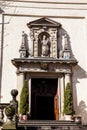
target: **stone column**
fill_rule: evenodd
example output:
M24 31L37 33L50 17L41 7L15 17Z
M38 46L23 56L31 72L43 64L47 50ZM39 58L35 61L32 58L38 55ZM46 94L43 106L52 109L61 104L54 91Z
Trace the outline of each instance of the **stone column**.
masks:
M30 77L28 82L29 90L29 114L31 114L31 79Z
M71 83L71 73L66 73L65 76L65 85L66 87L67 83Z
M17 97L18 103L19 105L20 103L20 96L23 85L24 79L24 73L20 73L18 74L17 75L17 87L18 93L19 93ZM20 106L18 105L19 106L18 111L19 111Z
M60 99L60 111L59 109L60 115L60 119L63 120L63 113L64 101L64 77L63 76L59 78L59 87L60 95L59 93L60 97L59 95Z
M60 78L58 78L58 102L59 114L59 121L61 118L61 89L60 82Z
M29 44L30 50L30 57L34 56L34 55L33 48L34 50L33 46L33 42L34 38L33 33L33 29L30 29L30 43L32 44Z

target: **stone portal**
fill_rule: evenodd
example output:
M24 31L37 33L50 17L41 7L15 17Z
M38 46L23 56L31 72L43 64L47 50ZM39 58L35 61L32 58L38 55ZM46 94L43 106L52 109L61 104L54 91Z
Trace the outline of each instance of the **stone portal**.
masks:
M36 78L32 78L31 83L32 87L31 92L32 92L31 99L31 119L46 120L54 120L55 118L55 110L54 103L55 105L54 101L55 102L54 98L55 100L55 96L57 92L57 79L49 79L41 78L43 79L39 78L38 79Z
M63 120L64 118L63 112L64 104L64 92L67 82L72 84L73 65L74 67L77 63L76 59L73 56L71 52L73 52L72 51L69 44L69 38L67 33L62 34L60 33L62 28L61 24L45 17L28 23L27 25L29 29L30 34L29 35L29 47L31 48L27 48L27 39L25 33L23 33L22 38L22 42L20 50L19 49L20 54L20 58L14 58L12 61L13 65L17 68L17 81L18 79L17 86L19 94L20 95L23 84L24 79L28 80L29 94L29 114L31 115L31 119L38 120ZM20 96L18 96L18 100L20 101Z

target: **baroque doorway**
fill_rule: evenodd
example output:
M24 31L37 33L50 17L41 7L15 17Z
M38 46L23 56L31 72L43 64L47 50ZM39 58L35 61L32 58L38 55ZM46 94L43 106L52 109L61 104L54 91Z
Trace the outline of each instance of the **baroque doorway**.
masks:
M63 104L64 92L65 88L67 82L71 82L72 81L72 77L73 67L78 63L74 56L73 58L72 52L69 41L69 36L65 31L64 34L60 33L62 28L60 23L51 19L49 19L45 17L43 17L43 18L32 21L27 24L30 33L29 38L29 49L27 43L26 34L24 33L23 32L21 46L19 50L20 54L20 58L16 58L12 59L12 61L13 65L17 68L18 84L17 88L18 88L19 93L18 98L18 100L20 100L20 96L21 90L20 86L24 85L23 84L23 80L25 79L29 79L29 112L31 115L31 119L56 119L56 120L63 119L63 108L64 102ZM62 36L63 40L60 40ZM60 36L57 34L61 34ZM42 110L41 112L40 114L40 110ZM47 110L49 109L50 111ZM49 117L50 114L50 118Z
M58 79L54 79L42 78L32 78L31 81L32 88L31 91L31 119L40 120L53 120L58 119L58 112L57 113L57 119L55 113L55 108L58 111L58 100L56 100L57 102L55 103L56 96L56 94L58 98L57 91L58 83ZM55 106L56 104L56 108Z

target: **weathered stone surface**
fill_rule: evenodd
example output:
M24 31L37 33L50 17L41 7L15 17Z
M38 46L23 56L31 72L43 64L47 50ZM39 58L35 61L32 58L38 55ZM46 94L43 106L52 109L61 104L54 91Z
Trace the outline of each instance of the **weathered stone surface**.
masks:
M18 130L25 129L26 128L30 130L30 129L34 130L32 129L41 130L86 130L87 128L86 126L82 126L81 124L76 124L75 122L65 121L58 121L60 122L52 121L30 121L32 120L25 122L19 122L18 125L18 129L17 127Z

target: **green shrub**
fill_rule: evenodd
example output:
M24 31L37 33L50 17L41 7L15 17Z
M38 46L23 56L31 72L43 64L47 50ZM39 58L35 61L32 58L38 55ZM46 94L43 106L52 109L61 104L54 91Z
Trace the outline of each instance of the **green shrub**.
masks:
M5 110L5 114L8 116L13 116L15 114L15 110L12 106L8 105L9 106L6 106Z
M69 83L67 83L66 88L64 94L64 108L63 113L67 115L69 115L73 113L73 101L72 97L71 84Z
M28 84L27 80L24 80L23 86L20 97L20 114L25 115L28 113L29 109L28 107L30 106L28 106L29 102L29 96L28 92L29 94L28 88Z

